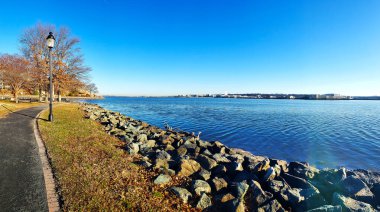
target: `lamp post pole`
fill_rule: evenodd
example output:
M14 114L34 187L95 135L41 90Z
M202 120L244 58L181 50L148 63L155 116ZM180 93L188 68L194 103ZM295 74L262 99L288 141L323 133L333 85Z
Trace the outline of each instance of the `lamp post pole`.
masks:
M49 91L50 95L49 110L49 121L52 122L53 120L53 110L52 106L53 102L53 92L52 75L52 57L51 52L52 48L49 47L49 61L50 65L49 76Z
M53 102L53 94L52 73L52 55L51 51L54 46L55 39L52 32L49 32L49 34L47 38L46 37L47 43L47 45L49 49L49 61L50 65L49 76L49 85L50 83L49 90L50 95L49 110L49 118L48 118L51 123L53 120L53 110L52 106Z

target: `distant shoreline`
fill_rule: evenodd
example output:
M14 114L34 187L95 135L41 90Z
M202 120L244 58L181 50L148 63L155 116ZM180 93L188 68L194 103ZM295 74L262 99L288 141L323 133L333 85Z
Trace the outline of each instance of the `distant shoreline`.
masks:
M107 97L126 98L205 98L226 99L260 99L281 100L319 100L317 101L325 100L329 101L356 100L380 100L380 96L349 96L352 97L348 99L346 98L339 99L329 98L331 99L321 98L317 99L316 97L315 99L309 98L292 98L294 99L281 97L271 98L260 98L240 97L232 97L220 96L216 97L210 96L204 96L200 95L196 96L149 96L129 96L109 95L105 95L101 98Z

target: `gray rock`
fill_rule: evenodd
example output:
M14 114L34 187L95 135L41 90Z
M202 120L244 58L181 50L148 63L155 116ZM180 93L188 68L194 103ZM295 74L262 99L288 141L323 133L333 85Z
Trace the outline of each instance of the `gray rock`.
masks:
M234 176L233 182L240 182L245 181L249 182L251 180L258 180L258 177L254 174L245 170L241 171L237 171L235 174L235 178Z
M319 170L304 163L296 162L290 162L288 166L289 172L292 175L305 179L310 179L314 178L315 174L319 174Z
M212 202L210 197L209 197L204 193L203 193L200 198L196 206L196 208L198 208L204 210L212 206Z
M165 160L169 160L171 159L171 155L165 151L163 150L159 151L156 153L156 158L159 159Z
M371 205L366 203L355 200L349 197L346 197L338 193L334 193L333 195L333 199L332 204L334 205L338 205L342 206L343 211L353 211L370 212L374 211L374 210Z
M355 176L348 176L347 178L342 181L341 185L345 195L351 197L352 197L360 201L366 202L372 204L374 204L374 196L367 185L357 177Z
M284 190L289 189L289 186L285 183L282 181L277 180L273 180L269 182L269 186L270 190L274 193L279 193L283 191Z
M276 173L274 168L272 167L270 167L266 172L266 173L263 178L264 181L269 181L273 180L276 176Z
M144 145L147 147L153 148L155 146L156 142L155 140L148 140Z
M209 170L210 170L216 166L217 166L217 162L216 161L212 159L207 156L200 154L197 158L197 160L204 169Z
M215 178L211 180L211 183L213 190L217 192L224 188L227 188L228 184L226 180L222 178L216 177Z
M231 161L233 162L227 163L225 165L226 169L227 167L227 172L231 175L235 175L237 171L242 171L244 170L242 164L236 161Z
M217 163L227 163L231 162L227 157L219 153L215 154L212 156Z
M149 162L147 161L142 160L144 161L139 161L138 163L139 165L144 167L145 168L149 168L153 165Z
M183 145L185 147L188 149L195 149L197 146L197 144L189 140L186 140Z
M194 160L190 159L182 159L180 163L180 165L178 175L187 177L195 173L196 172L198 172L201 168L200 164Z
M359 169L361 170L356 170L352 171L346 175L351 175L351 172L368 185L368 187L372 188L374 184L380 184L380 172L374 172L366 170L365 170Z
M168 160L164 159L155 159L154 167L152 168L157 169L163 168L165 169L169 169L169 165Z
M169 189L185 203L187 203L189 199L190 197L191 199L192 195L187 189L179 187L172 187Z
M288 166L287 161L283 160L274 159L270 159L270 166L272 166L272 167L276 165L278 165L281 169L282 172L288 172Z
M227 193L221 192L223 193L220 193L214 196L214 200L217 202L225 203L225 202L235 199L235 195L234 197L231 193Z
M154 184L163 184L167 183L171 181L171 177L168 175L164 174L160 174L154 181Z
M88 119L95 120L98 118L96 115L92 114L88 117L90 118Z
M266 158L266 159L260 162L253 167L254 166L250 166L247 168L251 171L256 172L254 173L262 172L266 172L270 167L270 163L269 159Z
M137 139L139 141L137 142L143 143L147 141L148 139L147 140L147 135L145 134L140 134Z
M287 173L285 173L282 175L286 182L292 187L296 188L300 188L304 189L313 188L314 186L310 183L304 179L291 175Z
M216 141L214 142L213 142L209 148L210 151L215 154L218 153L225 154L225 148L224 144L220 143L222 142Z
M229 201L228 201L224 203L222 207L223 209L223 211L240 212L245 212L245 208L244 201L239 199L234 199Z
M249 185L245 182L240 182L233 185L233 187L234 193L236 197L236 198L240 199L244 199L245 196L249 188Z
M280 212L285 211L280 203L275 199L272 200L268 203L260 207L259 207L257 211L260 212Z
M306 211L309 212L340 212L342 211L342 207L339 205L335 206L329 205L325 205L320 207Z
M380 206L380 183L376 183L375 185L374 183L372 190L375 196L377 204L378 205Z
M131 143L126 146L126 150L129 154L133 155L138 153L139 151L139 145L136 143Z
M202 154L207 156L212 157L213 156L211 152L207 149L204 149L203 152L201 148L201 150Z
M218 165L212 170L212 174L216 176L225 176L225 175L227 171L226 167L224 165L220 164Z
M250 198L251 199L254 206L257 207L258 207L273 197L268 193L264 191L261 187L260 183L256 181L252 181L251 186L249 190Z
M167 146L166 144L165 151L170 152L174 151L175 149L172 145L168 144ZM173 155L172 152L171 155Z
M320 193L314 186L313 188L303 189L301 189L300 193L304 199L301 203L300 206L300 207L302 210L303 211L319 207L327 204L326 200L324 198Z
M292 205L293 208L301 208L300 203L305 200L305 196L304 198L301 194L300 195L301 189L297 188L289 188L282 191L281 191L280 195L283 200L291 205Z
M208 171L204 169L201 169L198 173L199 178L206 181L210 179L211 175L212 174Z
M182 157L182 156L186 155L187 151L187 148L183 146L182 146L177 149L177 154Z
M205 181L201 180L195 180L194 182L193 180L192 188L194 192L197 196L201 196L203 192L204 193L211 193L211 188L209 184Z

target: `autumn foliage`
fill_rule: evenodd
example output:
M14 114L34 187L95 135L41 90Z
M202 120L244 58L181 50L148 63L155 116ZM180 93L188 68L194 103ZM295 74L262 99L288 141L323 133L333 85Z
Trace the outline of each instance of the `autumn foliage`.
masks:
M46 36L52 31L56 39L54 48L52 50L52 56L53 88L55 96L60 101L62 95L69 95L81 93L92 95L98 91L95 85L89 81L89 73L92 69L85 65L83 55L79 46L80 40L72 36L69 29L65 27L57 29L51 25L38 24L25 30L20 37L21 51L22 56L16 55L10 55L6 54L0 55L0 82L2 82L5 88L9 90L15 98L16 102L21 91L25 94L38 94L41 102L44 95L47 99L49 84L49 50L46 44Z

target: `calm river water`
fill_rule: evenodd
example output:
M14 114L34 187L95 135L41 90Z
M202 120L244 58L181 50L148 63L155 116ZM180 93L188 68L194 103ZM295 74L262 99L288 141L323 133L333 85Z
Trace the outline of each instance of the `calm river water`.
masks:
M201 139L210 141L219 140L231 147L241 148L251 152L256 155L262 155L290 161L306 161L320 168L327 167L332 168L342 166L353 169L360 168L380 171L380 101L324 101L302 100L267 100L233 99L199 98L140 98L118 97L107 97L102 100L87 100L87 102L95 103L107 109L120 112L125 115L145 121L156 126L162 127L165 120L171 127L191 132L202 132Z

